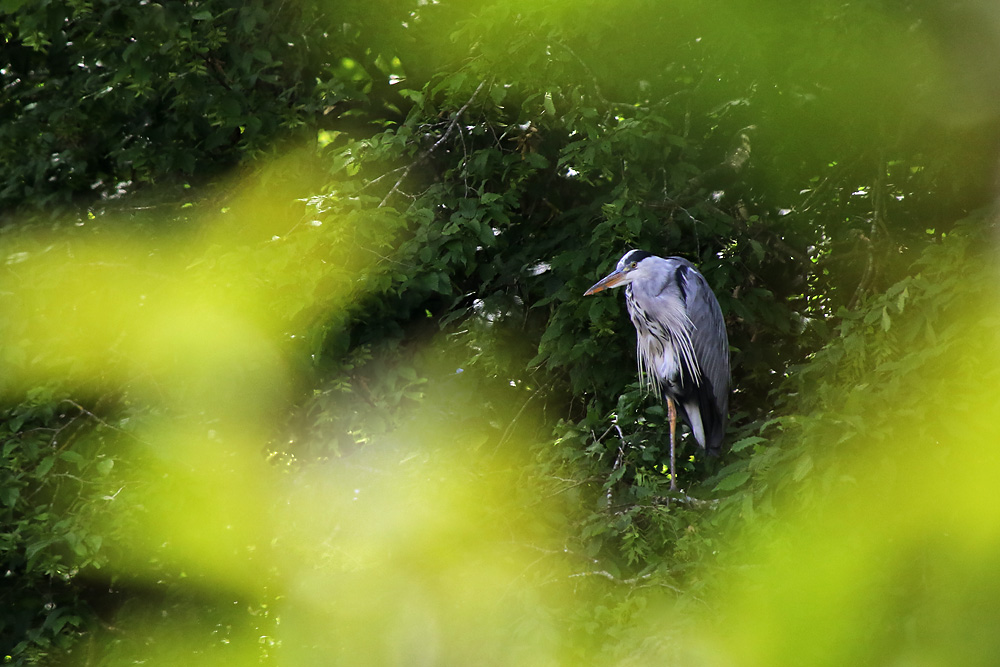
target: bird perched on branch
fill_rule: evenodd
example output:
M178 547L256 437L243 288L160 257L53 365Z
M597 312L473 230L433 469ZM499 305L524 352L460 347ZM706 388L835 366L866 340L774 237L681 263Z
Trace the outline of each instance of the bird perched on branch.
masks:
M667 404L670 423L670 461L671 489L676 490L675 437L678 406L697 443L713 456L720 452L728 415L729 373L729 347L725 324L719 303L702 274L687 260L677 257L662 258L641 250L631 250L622 257L615 270L585 292L585 297L624 284L628 312L637 332L637 354L640 379L647 388L664 398Z

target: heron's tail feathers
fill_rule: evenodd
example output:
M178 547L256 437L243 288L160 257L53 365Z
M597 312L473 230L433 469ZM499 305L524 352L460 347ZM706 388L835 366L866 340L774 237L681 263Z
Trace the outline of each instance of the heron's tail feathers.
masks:
M721 454L727 419L727 406L717 406L711 386L706 382L702 386L697 388L696 393L681 403L681 410L696 440L709 456L715 457Z

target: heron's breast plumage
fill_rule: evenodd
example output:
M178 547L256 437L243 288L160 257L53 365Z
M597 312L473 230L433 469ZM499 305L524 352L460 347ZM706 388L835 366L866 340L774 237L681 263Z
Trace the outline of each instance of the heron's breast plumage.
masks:
M699 385L700 374L691 339L692 323L686 314L683 293L677 286L669 283L661 286L657 294L650 294L647 290L633 284L626 287L626 304L632 321L637 330L637 354L641 378L649 389L658 393L664 390L673 395L681 394L685 387Z

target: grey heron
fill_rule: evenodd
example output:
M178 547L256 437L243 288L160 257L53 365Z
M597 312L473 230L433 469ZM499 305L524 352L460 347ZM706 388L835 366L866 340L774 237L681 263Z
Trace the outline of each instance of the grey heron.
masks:
M728 337L720 305L703 275L687 260L677 257L662 258L642 250L631 250L622 257L615 270L585 292L585 297L624 284L628 312L637 332L637 355L640 380L650 390L663 397L667 404L670 423L670 462L671 490L676 490L675 437L678 406L697 443L713 456L720 452L728 414L728 399L730 378Z

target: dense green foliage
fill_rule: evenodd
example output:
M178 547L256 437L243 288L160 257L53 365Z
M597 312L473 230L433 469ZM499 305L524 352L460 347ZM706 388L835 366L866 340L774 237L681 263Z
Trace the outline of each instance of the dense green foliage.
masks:
M399 661L402 654L432 662L551 662L694 661L680 638L699 624L684 613L735 614L733 572L770 559L753 545L765 535L794 548L798 511L841 517L829 500L848 486L906 501L910 456L979 489L964 467L996 376L991 200L1000 126L994 10L986 4L931 2L814 3L790 11L779 3L628 0L609 9L593 2L29 2L0 0L0 36L5 40L0 135L2 282L0 521L0 650L19 663L54 658L95 664L201 655L217 661ZM685 442L680 495L667 490L665 410L636 383L633 333L620 298L581 296L631 246L696 261L720 299L732 346L734 392L727 454L713 462ZM878 622L892 634L928 617L888 609Z

